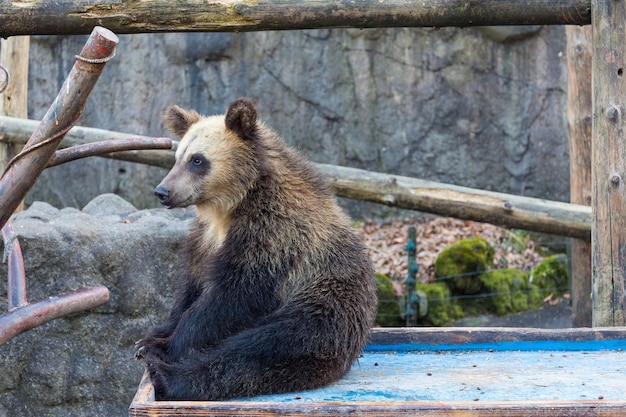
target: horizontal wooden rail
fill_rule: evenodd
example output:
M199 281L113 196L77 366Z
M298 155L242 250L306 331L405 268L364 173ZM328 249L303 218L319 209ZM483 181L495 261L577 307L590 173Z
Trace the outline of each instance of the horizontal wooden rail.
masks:
M493 192L394 175L383 174L359 169L321 164L317 165L328 176L335 191L338 196L384 204L391 206L464 219L485 222L503 226L585 239L589 240L591 233L591 207ZM77 126L67 133L60 147L73 146L102 140L126 138L133 136L129 134ZM4 116L0 116L0 141L19 144L25 141L38 122ZM149 164L170 169L174 161L174 150L163 150L120 152L108 155L110 157Z
M427 0L421 1L395 0L376 1L372 0L256 0L177 1L173 0L68 0L64 1L0 2L0 36L57 34L89 34L95 25L104 26L118 34L161 32L227 32L350 27L355 28L398 27L458 27L496 25L587 25L591 23L590 0Z
M320 165L323 172L330 177L335 191L339 196L462 219L484 222L502 226L585 239L589 241L591 234L591 207L494 192L400 176L367 171L359 169L328 165Z
M112 140L125 140L138 137L137 135L94 128L88 128L79 126L75 126L66 134L59 146L59 149L65 149L70 147L86 145L91 143ZM0 116L0 142L23 145L39 123L38 121L5 116ZM107 157L152 165L170 169L174 163L174 152L167 150L133 150L131 151L122 151L100 156ZM174 150L177 142L173 142Z

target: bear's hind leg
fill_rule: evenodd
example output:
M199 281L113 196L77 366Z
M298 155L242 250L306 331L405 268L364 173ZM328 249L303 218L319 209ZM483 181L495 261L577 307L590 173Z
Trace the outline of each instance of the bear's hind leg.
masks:
M348 349L329 348L335 343L324 343L334 339L329 335L310 337L292 332L288 337L283 334L285 329L290 327L289 323L280 322L244 331L225 340L216 347L202 352L197 351L174 363L165 363L156 357L146 358L146 365L154 386L157 400L198 400L203 401L228 399L276 393L290 392L311 389L323 386L340 378L349 368L358 353Z

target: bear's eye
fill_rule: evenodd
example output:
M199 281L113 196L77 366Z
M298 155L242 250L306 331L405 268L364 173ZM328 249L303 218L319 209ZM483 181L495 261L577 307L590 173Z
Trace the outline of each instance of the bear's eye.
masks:
M200 173L204 173L208 170L209 166L208 160L202 155L198 154L194 155L193 154L189 160L190 168L193 172Z

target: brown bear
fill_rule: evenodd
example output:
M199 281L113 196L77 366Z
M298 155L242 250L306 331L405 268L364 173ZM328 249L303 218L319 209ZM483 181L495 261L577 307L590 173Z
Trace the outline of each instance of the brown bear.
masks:
M231 103L225 115L206 117L174 106L167 109L164 119L167 129L182 138L177 150L175 165L154 191L160 202L168 208L196 205L197 216L181 252L180 288L166 323L152 329L136 346L136 356L144 361L155 390L156 400L216 400L310 389L323 386L338 379L348 371L366 343L375 315L377 303L373 270L366 250L354 232L351 223L338 206L324 178L307 160L286 145L277 134L257 119L257 110L250 100L242 98Z

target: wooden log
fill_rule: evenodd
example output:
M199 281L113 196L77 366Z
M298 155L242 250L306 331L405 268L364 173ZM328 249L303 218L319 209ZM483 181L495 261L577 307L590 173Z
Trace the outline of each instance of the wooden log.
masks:
M591 211L589 207L469 188L400 176L384 174L351 168L319 164L322 171L328 176L335 191L339 196L452 217L489 223L509 227L586 239L590 238Z
M584 206L493 192L399 176L379 173L358 169L317 163L318 168L327 176L337 196L383 204L391 206L464 219L485 222L504 226L579 238L589 240L591 233L591 208ZM66 134L60 147L72 146L100 140L132 137L128 134L84 127L75 127ZM124 152L107 155L111 157L150 164L170 169L174 163L175 145L173 150L163 150ZM26 140L36 122L0 116L0 142L20 143Z
M351 1L317 0L313 1L277 0L242 1L228 0L215 1L133 0L68 0L60 2L0 2L0 37L31 34L87 34L97 25L104 26L118 34L175 31L233 32L246 31L345 27L362 28L387 27L434 27L455 26L572 24L585 25L590 23L590 0L493 0L489 1L429 0L417 2L401 0L373 1Z
M27 192L44 169L65 134L76 121L81 114L87 98L104 67L104 63L111 58L118 42L118 37L110 31L101 27L96 27L93 31L82 50L80 55L76 55L76 61L57 96L23 150L7 164L0 180L0 226L4 225Z
M59 149L64 149L75 146L79 146L102 141L122 139L129 139L137 136L132 134L112 131L101 129L75 126L66 134L59 146ZM18 119L11 117L6 117L0 116L0 143L24 144L38 125L39 121ZM158 150L136 150L134 151L115 152L110 154L100 156L140 163L142 163L169 169L174 165L174 155L173 151ZM176 147L172 148L175 152ZM173 142L174 145L178 142Z
M567 48L568 82L568 105L567 112L569 128L570 180L570 202L583 205L591 205L591 129L592 125L591 62L591 51L592 31L590 26L584 27L566 26ZM591 279L591 242L583 239L573 239L571 243L572 317L574 327L588 327L592 326Z
M592 181L593 213L592 232L593 326L617 326L626 324L626 294L625 290L626 272L626 147L624 123L626 122L626 45L623 41L626 37L626 3L612 0L593 0L593 49L592 72L593 110L592 139Z

